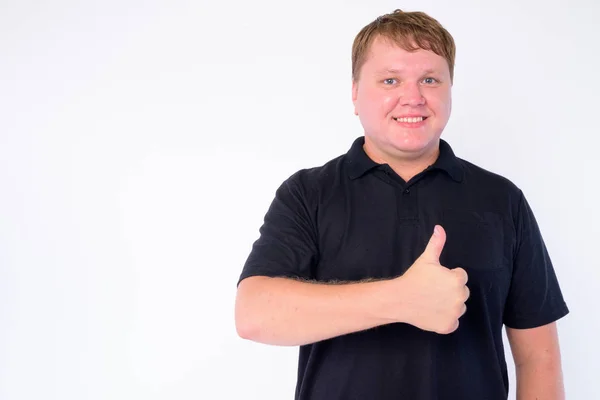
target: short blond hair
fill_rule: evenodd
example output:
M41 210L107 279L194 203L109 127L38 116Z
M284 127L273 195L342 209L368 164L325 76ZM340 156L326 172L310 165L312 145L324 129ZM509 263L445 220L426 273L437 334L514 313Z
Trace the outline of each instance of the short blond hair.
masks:
M435 19L423 12L407 12L397 9L393 13L382 15L364 27L356 36L352 48L352 81L358 81L361 69L367 58L372 43L378 36L388 40L407 51L414 51L420 49L429 50L446 59L449 67L451 81L453 81L456 46L453 38L447 30Z

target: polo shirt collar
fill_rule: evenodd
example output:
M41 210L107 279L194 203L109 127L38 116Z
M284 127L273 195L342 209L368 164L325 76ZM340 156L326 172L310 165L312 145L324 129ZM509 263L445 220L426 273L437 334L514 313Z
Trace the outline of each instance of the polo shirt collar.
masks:
M371 159L365 152L363 148L365 140L364 136L360 136L354 141L350 149L346 155L348 166L348 171L350 179L357 179L380 165ZM464 173L458 158L455 155L450 145L445 141L440 138L440 152L438 157L434 164L427 169L439 169L445 171L452 179L458 182L462 182Z

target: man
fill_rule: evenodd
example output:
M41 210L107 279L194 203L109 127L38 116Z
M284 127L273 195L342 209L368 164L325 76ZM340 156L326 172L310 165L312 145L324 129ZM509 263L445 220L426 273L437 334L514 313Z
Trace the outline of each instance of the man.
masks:
M506 399L509 388L501 331L505 324L517 370L517 399L564 399L556 320L569 313L533 213L521 191L506 179L456 157L448 144L439 138L450 116L455 49L451 35L434 19L423 13L395 11L365 26L356 37L352 50L353 104L366 134L355 141L349 152L319 167L298 171L280 186L241 275L236 302L236 325L240 337L263 343L300 346L296 400L394 399L424 400L441 399Z

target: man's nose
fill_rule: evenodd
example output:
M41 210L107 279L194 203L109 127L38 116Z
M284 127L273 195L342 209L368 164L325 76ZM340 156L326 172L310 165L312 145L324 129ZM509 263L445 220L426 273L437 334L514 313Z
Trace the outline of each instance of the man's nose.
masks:
M420 85L415 83L405 83L402 88L400 95L400 101L402 105L413 106L420 106L425 104L425 99L422 94Z

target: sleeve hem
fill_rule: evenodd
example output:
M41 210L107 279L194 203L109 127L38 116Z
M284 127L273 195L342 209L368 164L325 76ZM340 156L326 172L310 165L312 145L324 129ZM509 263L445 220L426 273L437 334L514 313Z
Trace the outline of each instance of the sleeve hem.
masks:
M255 276L261 276L275 278L275 277L292 278L293 276L294 275L286 274L281 272L277 272L270 270L262 269L260 270L252 270L251 272L247 273L241 275L237 283L238 287L241 282L241 281L247 278Z
M522 317L507 319L504 322L505 326L509 328L518 329L527 329L539 327L556 321L561 318L565 316L570 312L566 303L562 303L560 306L555 309L550 313L545 315L532 315L528 317Z

